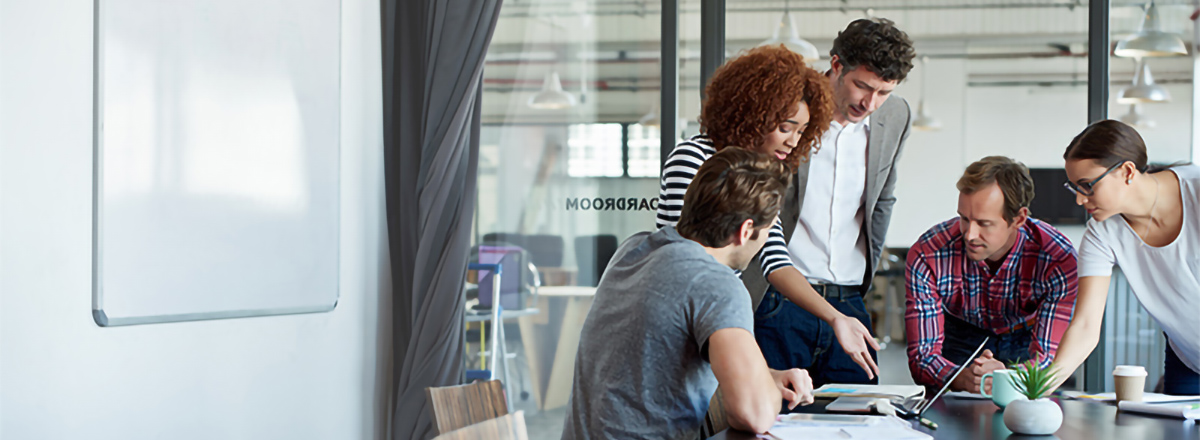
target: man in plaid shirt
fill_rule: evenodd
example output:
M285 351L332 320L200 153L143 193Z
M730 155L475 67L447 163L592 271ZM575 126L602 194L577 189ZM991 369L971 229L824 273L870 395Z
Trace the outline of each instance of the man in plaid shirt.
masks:
M938 224L921 236L908 252L906 274L906 330L910 370L916 383L930 387L941 387L959 364L971 362L951 385L951 389L979 393L982 375L1011 363L1033 359L1044 367L1049 365L1072 316L1077 294L1076 253L1070 241L1051 225L1029 217L1029 204L1035 195L1033 181L1024 165L1005 157L990 156L970 165L957 183L959 191L958 217ZM968 359L985 337L992 337L978 359Z

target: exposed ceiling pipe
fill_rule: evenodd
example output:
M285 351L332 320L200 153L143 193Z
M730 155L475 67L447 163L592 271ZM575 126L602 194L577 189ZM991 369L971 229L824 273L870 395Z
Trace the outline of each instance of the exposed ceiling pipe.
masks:
M642 16L649 14L658 14L662 11L658 8L646 8L622 9L613 6L624 6L626 3L596 3L589 9L581 10L577 7L566 4L562 6L542 4L527 6L523 11L510 5L506 5L506 10L501 12L501 17L577 16L581 13L596 16L615 16L619 15ZM951 10L1000 9L1063 9L1072 10L1085 5L1079 1L1069 0L1040 3L1007 3L1001 2L942 4L936 3L910 4L900 3L871 5L872 12L889 11L928 11ZM777 6L746 6L731 2L727 8L727 13L780 13L784 8ZM792 7L791 10L801 12L841 12L846 9L846 5L830 3L829 5ZM1155 2L1161 6L1191 6L1191 1L1172 0L1163 2ZM680 13L699 13L699 6L686 6L680 5ZM1128 5L1113 5L1113 7L1141 7L1140 3Z
M992 53L955 53L933 54L927 56L932 59L955 59L978 60L1013 59L1033 58L1037 59L1052 58L1087 58L1087 52L1079 52L1075 53L1056 51L1045 51L1041 52L1031 51L1029 52ZM561 62L555 59L548 59L538 56L531 56L530 59L514 59L517 57L505 57L506 59L484 62L489 66L520 66L553 65ZM631 58L612 57L608 58L594 58L586 60L596 64L629 64L658 63L658 58ZM684 60L698 60L698 57L694 58L683 57Z
M1003 80L973 80L969 79L967 83L968 87L1028 87L1032 86L1047 87L1072 86L1087 86L1087 80L1065 80L1043 79L1025 79ZM1191 79L1183 79L1161 80L1155 81L1159 84L1191 84Z

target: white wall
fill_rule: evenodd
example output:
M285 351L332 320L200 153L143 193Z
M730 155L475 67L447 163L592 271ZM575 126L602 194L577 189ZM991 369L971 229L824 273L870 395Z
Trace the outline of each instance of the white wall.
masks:
M89 438L255 439L274 438L319 439L373 438L376 434L379 336L380 291L386 286L386 244L382 195L379 7L377 1L343 0L342 75L342 226L340 302L331 313L105 328L98 327L91 319L92 127L93 2L89 0L47 0L0 2L0 437L6 440Z
M965 131L963 104L965 91L966 60L930 60L926 79L929 83L939 85L927 89L927 109L941 121L943 128L938 131L912 131L902 151L897 171L898 175L895 193L897 200L886 239L886 247L908 247L924 232L932 226L955 215L958 194L953 184L968 160L962 147ZM920 99L920 70L919 65L895 93L907 99L915 117Z

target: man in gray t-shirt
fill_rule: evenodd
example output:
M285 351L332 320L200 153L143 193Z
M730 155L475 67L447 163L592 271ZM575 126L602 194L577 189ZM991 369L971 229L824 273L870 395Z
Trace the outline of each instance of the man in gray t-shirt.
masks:
M622 243L603 275L583 328L576 360L570 404L562 439L630 438L697 439L711 398L719 383L727 417L732 427L761 433L771 426L784 398L793 406L812 401L811 381L803 370L770 371L753 338L753 316L749 295L733 270L744 268L766 241L768 226L774 223L787 183L787 173L776 160L737 148L727 148L704 163L689 188L678 227L666 227L652 233L639 233Z

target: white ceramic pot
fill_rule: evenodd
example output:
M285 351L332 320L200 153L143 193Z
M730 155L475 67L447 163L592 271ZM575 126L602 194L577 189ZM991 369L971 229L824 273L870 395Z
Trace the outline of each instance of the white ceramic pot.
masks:
M1027 400L1022 397L1009 403L1004 411L1004 423L1013 433L1028 435L1047 435L1052 434L1060 428L1063 418L1061 408L1054 402L1046 398L1042 398L1032 401Z

